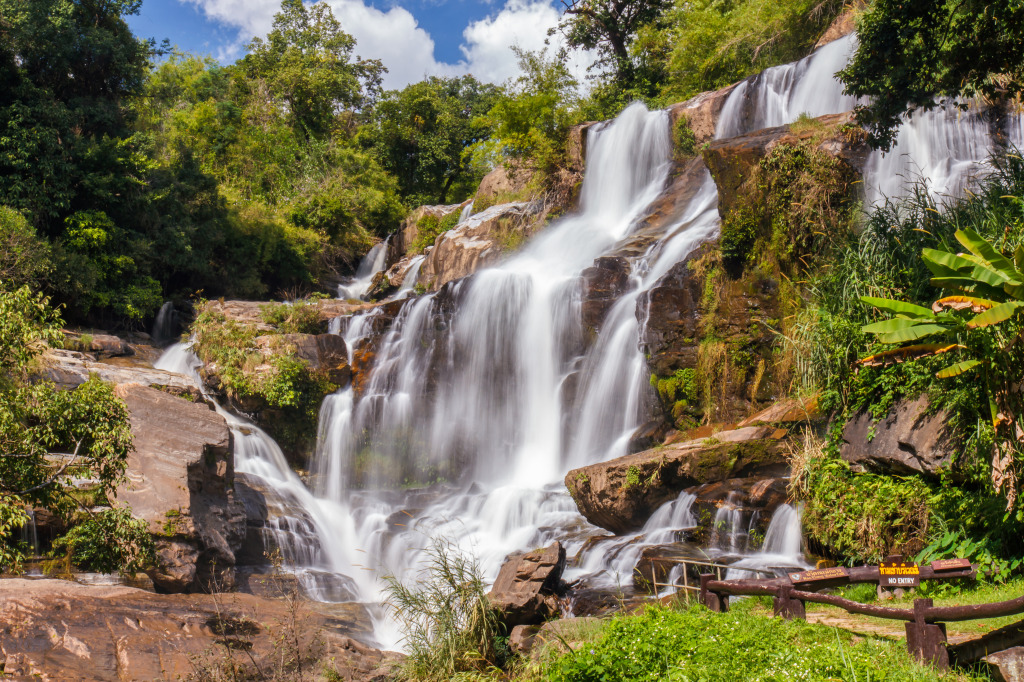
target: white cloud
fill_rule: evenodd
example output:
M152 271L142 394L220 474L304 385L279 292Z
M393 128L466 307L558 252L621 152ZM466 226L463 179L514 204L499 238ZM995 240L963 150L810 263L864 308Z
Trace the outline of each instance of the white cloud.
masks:
M357 42L356 52L360 57L380 59L389 70L384 80L385 88L399 88L430 75L449 76L471 73L482 81L500 83L518 74L516 60L510 48L513 44L532 51L543 48L548 29L558 23L560 13L546 0L508 0L502 9L483 19L470 23L463 32L463 44L459 47L465 58L454 64L439 62L434 58L434 41L408 10L396 5L385 11L369 6L361 0L327 0L345 31L353 35ZM217 55L221 61L232 61L242 54L245 45L253 36L266 34L272 26L273 17L280 7L280 0L180 0L200 7L209 18L238 29L238 40L219 47ZM581 80L593 55L581 54L573 62L573 70Z

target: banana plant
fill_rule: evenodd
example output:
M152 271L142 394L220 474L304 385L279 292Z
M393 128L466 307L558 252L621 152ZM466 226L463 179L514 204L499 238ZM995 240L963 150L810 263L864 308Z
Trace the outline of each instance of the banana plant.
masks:
M957 253L936 249L923 249L922 259L932 274L931 284L945 292L930 308L900 301L862 296L861 301L892 317L862 327L863 332L875 335L879 342L898 346L863 358L859 363L866 366L875 366L949 353L955 360L936 374L939 379L947 379L971 372L979 373L985 386L991 420L996 435L991 474L995 490L1006 495L1009 510L1015 505L1018 488L1017 466L1024 452L1024 430L1020 421L1022 392L1024 388L1024 360L1021 356L1021 341L1024 331L1017 315L1024 306L1024 247L1018 247L1012 257L1000 253L994 246L972 230L962 228L954 236L967 252Z

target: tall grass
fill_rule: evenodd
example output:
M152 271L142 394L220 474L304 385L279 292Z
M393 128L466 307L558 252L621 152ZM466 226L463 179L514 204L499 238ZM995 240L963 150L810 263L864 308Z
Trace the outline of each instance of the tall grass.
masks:
M386 605L402 626L408 657L401 673L409 680L448 680L460 673L485 670L499 662L497 642L501 628L495 611L489 604L480 567L475 557L464 554L451 540L434 537L426 554L427 560L414 581L407 585L394 576L386 576Z

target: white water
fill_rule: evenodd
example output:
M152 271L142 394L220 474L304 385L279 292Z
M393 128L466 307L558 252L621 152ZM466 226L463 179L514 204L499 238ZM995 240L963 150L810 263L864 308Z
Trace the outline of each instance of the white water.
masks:
M412 258L403 278L402 283L400 287L393 297L395 300L413 295L415 286L418 282L419 271L426 257L423 254Z
M388 240L385 240L373 246L360 262L354 279L346 284L338 285L338 298L343 300L354 299L361 299L368 291L375 276L385 268L387 252Z

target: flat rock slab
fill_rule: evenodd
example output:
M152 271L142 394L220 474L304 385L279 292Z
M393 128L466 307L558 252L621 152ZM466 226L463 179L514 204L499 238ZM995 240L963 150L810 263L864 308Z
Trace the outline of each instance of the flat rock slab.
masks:
M325 662L332 662L342 680L384 680L401 656L362 645L347 635L344 624L317 611L316 606L299 603L293 608L283 599L265 599L245 594L215 595L159 595L128 587L98 587L57 580L0 579L0 658L4 679L41 680L45 682L112 682L186 679L203 667L226 663L230 654L239 665L250 666L249 654L266 671L279 664L275 643L282 635L298 638L297 650L308 668L320 670Z
M717 433L708 438L689 441L652 449L570 471L564 481L581 514L590 522L619 535L639 529L657 508L678 496L680 491L696 485L735 478L757 476L768 477L784 474L788 466L782 449L777 442L787 432L771 427L748 427Z
M86 382L92 374L105 381L116 384L135 383L160 388L172 394L194 397L200 396L198 388L192 379L181 374L151 368L99 362L80 352L55 349L50 349L43 354L39 373L42 378L52 381L59 387L66 389L72 389Z

